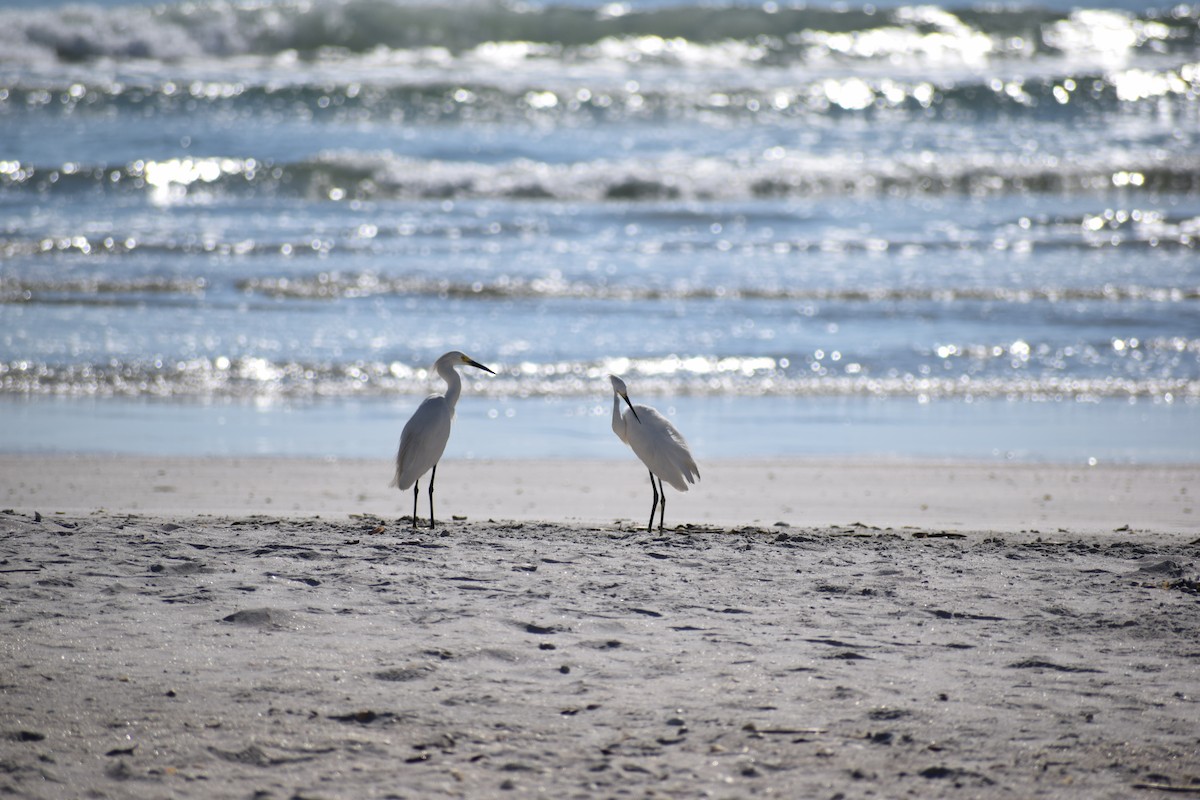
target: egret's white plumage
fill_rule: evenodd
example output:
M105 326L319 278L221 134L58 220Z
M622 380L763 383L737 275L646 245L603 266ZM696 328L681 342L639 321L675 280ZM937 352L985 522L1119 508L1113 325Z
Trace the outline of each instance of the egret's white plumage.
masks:
M619 439L628 445L648 468L654 497L648 530L652 530L655 511L661 507L658 529L662 530L665 513L665 489L661 486L664 480L682 493L700 477L698 467L683 436L666 417L652 407L640 404L634 405L629 399L625 383L619 377L610 375L613 391L612 429ZM623 413L620 405L622 398L630 410Z
M412 486L414 494L412 523L415 528L417 521L417 499L420 477L432 469L428 490L430 506L430 528L434 527L433 496L436 467L446 447L457 402L461 393L462 383L455 367L467 365L495 374L491 369L471 359L460 351L450 351L441 356L432 367L448 386L443 395L432 394L423 401L403 429L396 458L396 471L391 485L404 491Z

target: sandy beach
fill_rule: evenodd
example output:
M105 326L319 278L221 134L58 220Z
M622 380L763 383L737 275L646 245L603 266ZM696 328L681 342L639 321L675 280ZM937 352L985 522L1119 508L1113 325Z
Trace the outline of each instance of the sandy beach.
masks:
M30 798L823 797L1162 797L1200 794L1200 531L1194 511L1196 467L1063 467L1004 464L745 462L708 463L696 491L668 497L666 532L644 532L649 489L636 462L446 462L437 479L438 529L410 529L384 462L2 456L0 512L0 792Z
M1192 465L1070 466L999 462L781 459L705 461L700 484L686 495L668 489L667 523L737 527L751 525L835 526L857 523L877 527L920 527L1003 532L1038 530L1103 533L1120 527L1187 534L1200 532L1200 467ZM20 455L0 454L0 508L81 515L99 511L192 516L204 514L299 517L371 514L392 519L411 513L411 499L388 487L394 467L384 460ZM632 455L616 460L445 461L439 468L435 493L438 516L564 523L632 523L647 518L651 499L648 475ZM422 481L421 515L428 513Z

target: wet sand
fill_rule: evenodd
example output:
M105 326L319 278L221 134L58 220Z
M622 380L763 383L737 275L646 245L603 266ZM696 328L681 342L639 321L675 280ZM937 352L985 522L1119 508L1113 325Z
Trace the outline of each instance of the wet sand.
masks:
M0 458L7 510L0 514L0 791L19 797L207 798L646 797L1162 797L1200 794L1200 532L1189 526L1196 471L1190 468L1080 470L950 465L711 464L697 492L670 496L666 532L646 533L631 517L647 503L635 465L451 465L439 474L437 501L447 523L413 532L383 477L362 489L364 500L344 496L372 463L252 462L247 469L212 460ZM567 486L610 475L556 518L541 477L558 474ZM522 494L481 477L489 470L524 482ZM739 522L734 500L760 508ZM934 478L927 495L905 494Z
M1088 466L873 460L812 460L703 461L701 482L685 495L668 488L667 523L723 526L791 524L823 526L852 524L1004 531L1067 529L1076 532L1108 532L1121 526L1165 532L1200 532L1200 465ZM394 468L383 460L0 455L0 508L85 515L97 510L191 516L199 514L295 516L369 514L392 518L411 513L413 498L388 487ZM651 501L648 473L631 454L627 458L608 461L445 461L439 466L434 498L439 515L502 520L595 523L647 520ZM423 480L420 515L428 513Z

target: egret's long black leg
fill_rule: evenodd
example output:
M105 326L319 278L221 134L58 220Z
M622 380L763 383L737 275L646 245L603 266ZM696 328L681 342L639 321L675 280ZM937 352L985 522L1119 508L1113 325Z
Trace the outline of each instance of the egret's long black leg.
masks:
M660 510L659 531L663 530L663 521L665 514L665 489L662 485L661 477L658 481L660 498L659 502Z
M434 485L434 480L436 476L436 464L432 470L428 489L430 509L430 527L432 530L435 526L433 501Z
M659 501L659 495L658 490L655 484L655 477L651 471L650 474L650 479L653 493L654 493L652 506L647 532L651 532L653 528L653 523L655 512L657 509Z
M414 493L414 502L412 517L412 525L414 529L417 527L417 509L419 486L419 480L414 483L413 491Z

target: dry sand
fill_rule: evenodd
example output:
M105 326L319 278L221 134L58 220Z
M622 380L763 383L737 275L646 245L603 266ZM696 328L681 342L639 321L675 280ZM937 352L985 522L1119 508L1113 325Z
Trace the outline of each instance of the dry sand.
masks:
M1198 472L1190 467L1076 469L1001 465L741 463L707 465L699 490L669 499L666 533L640 530L650 502L636 463L450 463L439 473L438 512L470 518L415 532L397 518L401 504L382 462L0 457L0 571L0 794L45 798L838 797L1128 798L1200 795L1200 543L1191 506Z

